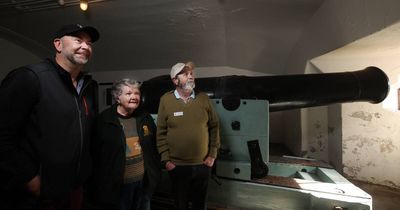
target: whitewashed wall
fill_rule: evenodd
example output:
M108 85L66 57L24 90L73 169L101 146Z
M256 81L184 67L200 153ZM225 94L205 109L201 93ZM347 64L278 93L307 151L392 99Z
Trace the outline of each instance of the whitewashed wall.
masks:
M380 68L388 75L391 88L390 96L384 102L379 104L361 103L355 103L343 104L340 112L335 112L341 116L341 121L340 128L332 126L331 130L341 129L342 141L342 146L343 172L349 177L356 179L397 188L400 188L400 164L397 163L400 158L400 113L398 109L398 104L397 91L399 88L400 62L399 64L400 52L400 22L381 31L364 38L324 55L311 60L312 64L325 73L347 70L361 70L368 66L376 66Z
M338 71L349 71L360 70L370 65L375 65L382 68L389 76L392 85L397 82L399 71L399 27L385 29L395 23L400 20L400 13L397 11L400 5L400 1L384 0L380 1L372 0L352 1L326 0L310 21L307 29L300 38L289 59L286 71L289 74L306 72L309 63L323 72ZM287 132L285 141L301 138L301 147L297 154L309 156L324 157L323 152L328 152L328 162L334 165L338 171L343 171L346 176L361 180L393 187L400 188L400 165L393 163L398 159L400 143L398 134L399 114L382 108L383 104L375 105L360 103L355 103L328 107L328 123L327 130L321 132L324 140L329 139L322 147L327 149L311 155L311 149L316 141L318 132L312 131L308 137L302 133L306 126L311 127L317 118L304 124L305 120L300 119L304 112L294 110L290 115L286 114L284 122L285 128L292 129ZM382 33L369 40L369 44L360 44L347 49L346 53L336 51L328 57L318 57L382 29ZM377 40L383 34L386 38ZM293 118L299 120L293 122ZM299 125L299 121L303 123Z

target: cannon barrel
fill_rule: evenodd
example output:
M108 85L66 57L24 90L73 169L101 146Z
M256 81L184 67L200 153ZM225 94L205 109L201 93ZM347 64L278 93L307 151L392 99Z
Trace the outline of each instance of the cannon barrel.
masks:
M252 77L244 76L229 76L200 78L196 78L196 90L206 92L212 98L221 98L222 100L251 99L260 99L269 100L270 112L285 110L310 107L327 105L336 103L361 102L379 103L385 99L389 90L388 76L380 69L376 67L367 67L366 69L357 71L333 73L310 74L288 75ZM157 113L160 96L166 92L174 89L172 82L168 76L164 76L144 81L141 88L142 96L142 104L150 113Z

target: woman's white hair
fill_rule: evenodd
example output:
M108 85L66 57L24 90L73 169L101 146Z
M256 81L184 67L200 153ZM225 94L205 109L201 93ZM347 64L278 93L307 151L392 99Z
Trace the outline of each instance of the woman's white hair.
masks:
M134 88L140 89L141 83L138 81L128 78L123 78L123 79L115 81L112 86L111 90L111 94L116 102L117 101L118 101L119 96L122 94L122 90L123 86L128 86Z

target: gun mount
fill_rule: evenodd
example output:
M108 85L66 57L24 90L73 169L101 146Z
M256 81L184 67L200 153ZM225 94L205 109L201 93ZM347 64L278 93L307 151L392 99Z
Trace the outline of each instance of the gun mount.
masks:
M215 167L217 182L210 182L209 193L209 202L224 208L228 206L247 209L284 209L288 210L307 209L344 209L365 210L372 209L372 197L348 181L331 167L320 162L311 160L282 162L269 161L269 112L327 105L336 103L359 102L379 103L385 99L389 89L388 78L383 71L375 67L369 67L361 71L335 73L276 76L250 77L242 76L231 76L196 79L196 89L208 93L220 118L221 140L221 147ZM174 89L169 77L165 76L152 79L144 82L141 87L142 95L142 104L152 113L157 113L160 96L166 92ZM168 177L164 173L162 183L168 183ZM169 191L169 187L161 186L161 191Z

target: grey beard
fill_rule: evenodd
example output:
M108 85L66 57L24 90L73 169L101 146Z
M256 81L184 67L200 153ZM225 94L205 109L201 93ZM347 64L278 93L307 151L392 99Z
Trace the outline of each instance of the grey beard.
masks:
M79 65L83 65L87 63L89 59L89 58L84 59L78 58L77 58L72 54L66 56L69 61L74 64Z
M190 81L186 82L186 84L182 86L182 89L186 90L191 91L195 88L195 83L191 81L189 82Z

